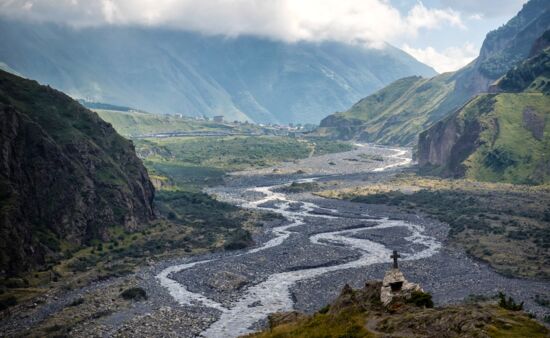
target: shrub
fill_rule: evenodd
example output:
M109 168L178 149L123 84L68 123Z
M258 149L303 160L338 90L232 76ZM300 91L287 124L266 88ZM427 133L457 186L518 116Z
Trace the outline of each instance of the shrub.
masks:
M242 229L237 229L239 230L234 231L230 238L226 242L224 246L225 250L237 250L246 248L248 245L252 243L252 238L250 233L246 230Z
M534 299L537 304L544 307L550 308L550 298L546 298L545 296L539 295L537 294Z
M28 282L26 279L22 278L17 278L13 277L15 278L9 278L5 280L3 284L8 288L24 288L28 286Z
M411 294L411 298L407 299L406 303L414 304L416 306L420 307L433 308L434 304L432 299L432 295L429 293L424 292L420 291L415 291Z
M12 306L14 306L17 304L17 300L14 296L10 296L1 300L0 301L0 311L2 311Z
M78 298L74 300L70 303L69 304L68 306L72 307L80 305L84 303L84 298L80 297L81 298Z
M64 329L64 326L58 324L54 324L54 325L44 328L44 331L48 333L52 333L60 331Z
M518 161L513 154L503 149L496 148L487 153L484 160L486 166L491 168L496 171L501 172L508 167L515 165Z
M147 296L146 292L143 288L139 287L133 287L123 291L121 294L121 297L127 300L135 300L137 301L142 300L146 300Z
M318 313L323 314L329 313L328 312L330 309L330 304L328 304L326 305L318 311Z
M507 299L505 294L501 292L500 291L498 295L499 301L499 306L505 309L513 311L519 311L523 309L523 305L524 303L522 302L519 304L516 303L512 297L508 297Z

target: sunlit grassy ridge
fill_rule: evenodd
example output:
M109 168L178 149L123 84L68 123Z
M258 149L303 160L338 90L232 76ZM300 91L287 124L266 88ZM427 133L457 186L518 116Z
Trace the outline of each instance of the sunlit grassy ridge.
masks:
M461 102L447 99L455 87L455 80L452 73L445 73L429 79L414 76L401 79L394 82L375 93L361 100L351 107L348 111L337 113L332 116L336 122L331 125L321 125L319 132L323 134L347 138L353 137L364 141L391 144L412 144L416 139L418 132L437 120L454 105L457 109ZM350 124L351 133L345 128L340 126Z
M126 136L137 136L156 133L174 132L197 131L230 130L229 126L217 123L193 120L189 118L181 118L175 115L165 115L134 111L115 111L111 110L95 109L99 116L107 122L111 123L120 134Z
M447 73L428 79L417 77L407 78L397 81L380 91L360 101L349 110L341 114L343 117L362 120L366 126L363 132L367 136L367 140L382 143L392 143L407 144L413 141L418 131L437 118L432 116L445 99L454 88L455 83L452 79L451 74Z
M490 113L482 115L479 119L484 129L480 136L481 146L464 161L466 168L466 176L472 178L485 181L520 183L535 183L548 182L550 178L550 173L544 169L550 161L550 96L540 93L504 93L496 95L494 107ZM525 115L527 111L531 111L535 119L534 123L540 125L526 126ZM543 128L542 139L538 137L530 128Z

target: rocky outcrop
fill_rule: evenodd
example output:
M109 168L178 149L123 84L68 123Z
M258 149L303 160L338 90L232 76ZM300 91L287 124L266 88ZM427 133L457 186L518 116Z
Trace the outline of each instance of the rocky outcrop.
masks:
M550 26L550 6L547 0L531 0L525 4L520 12L505 25L487 34L482 46L479 57L475 60L475 68L477 73L489 79L496 79L503 75L511 68L525 59L529 57L533 45Z
M544 115L538 112L531 107L526 107L523 111L522 117L524 129L525 128L530 131L534 138L540 141L544 140L544 130L546 125Z
M415 283L411 283L406 280L402 272L398 269L394 268L386 272L383 280L380 295L380 299L383 305L387 306L396 299L407 300L411 299L413 292L424 292L420 285Z
M550 30L546 30L541 37L537 39L533 45L529 54L530 58L540 53L545 49L550 46Z
M521 311L512 311L487 303L471 303L433 307L427 306L429 302L422 301L422 297L430 298L428 294L417 292L416 297L407 301L399 300L392 301L390 306L384 306L380 301L380 281L370 281L362 289L353 289L346 285L336 300L313 315L307 315L295 312L279 313L269 316L269 329L246 337L317 337L321 336L340 337L473 337L506 336L518 331L522 337L547 337L549 330L531 318Z
M339 314L353 308L358 310L363 311L375 308L380 308L381 305L380 300L380 291L383 284L379 281L367 281L362 289L356 290L352 289L347 283L343 288L340 294L334 302L330 306L328 313L335 315Z
M154 190L146 170L136 155L132 143L118 135L110 125L104 122L94 113L84 108L64 94L34 82L0 71L0 270L9 275L62 258L62 247L77 247L95 238L107 239L109 235L108 228L118 226L128 231L133 231L145 225L155 217L153 205Z
M329 115L321 121L320 125L320 129L324 129L328 136L333 139L350 140L357 137L357 134L362 131L362 121L353 119L346 118L342 116L336 115Z

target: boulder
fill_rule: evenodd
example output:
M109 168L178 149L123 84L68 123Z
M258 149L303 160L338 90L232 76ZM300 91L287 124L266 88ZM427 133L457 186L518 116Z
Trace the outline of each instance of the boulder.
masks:
M242 275L227 271L222 271L214 274L208 281L208 286L209 286L220 291L231 291L239 289L248 283L247 277Z

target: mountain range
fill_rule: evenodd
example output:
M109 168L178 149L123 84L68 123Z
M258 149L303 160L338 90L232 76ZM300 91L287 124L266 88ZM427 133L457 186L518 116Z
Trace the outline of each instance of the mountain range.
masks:
M191 32L150 27L117 26L78 28L55 24L23 22L0 17L0 64L4 69L55 87L75 98L133 107L156 113L180 113L190 116L204 116L224 115L227 120L245 120L267 123L317 123L332 111L345 109L360 98L400 78L413 75L434 76L436 72L399 49L387 44L380 49L332 42L312 43L306 42L288 43L250 36L231 38L220 36L207 36Z
M502 76L511 68L529 56L534 43L550 26L550 3L545 0L532 0L525 4L520 12L503 26L487 34L478 57L468 65L455 72L441 74L431 78L425 78L418 76L400 79L373 94L362 99L346 111L333 114L322 120L318 133L334 138L349 139L395 145L415 145L419 133L460 108L469 100L477 94L488 91L490 85Z

